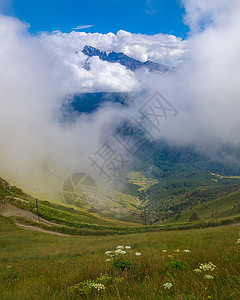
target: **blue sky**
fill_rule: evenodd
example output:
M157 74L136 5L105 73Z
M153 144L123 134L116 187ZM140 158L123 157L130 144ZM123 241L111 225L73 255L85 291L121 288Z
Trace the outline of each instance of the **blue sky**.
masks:
M47 31L60 30L64 32L69 32L74 28L81 25L95 25L81 30L87 32L99 32L104 33L111 32L115 33L121 29L134 33L154 34L161 33L172 34L177 36L184 37L189 30L187 26L184 25L183 20L184 9L180 5L179 0L83 0L5 0L5 4L2 8L3 13L9 15L14 16L31 25L30 32L35 33L42 31Z

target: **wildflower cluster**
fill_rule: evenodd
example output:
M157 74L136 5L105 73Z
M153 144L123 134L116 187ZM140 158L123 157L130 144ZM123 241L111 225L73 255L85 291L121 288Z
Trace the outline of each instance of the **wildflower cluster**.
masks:
M113 261L112 264L113 268L118 270L122 272L125 271L127 271L136 266L136 264L134 264L128 259L130 258L126 258L120 257L126 254L130 254L132 249L132 247L128 245L126 246L120 245L118 246L117 246L115 250L109 250L105 252L105 256L106 255L109 257L104 261L108 262ZM136 257L137 256L141 256L142 254L139 252L135 252Z
M112 261L114 257L119 255L123 255L127 254L127 251L125 250L129 250L133 249L129 245L125 246L120 245L116 247L116 250L109 250L105 252L105 255L109 256L108 257L105 261L107 262ZM136 252L135 255L137 256L141 256L142 254L140 252Z
M211 275L204 275L204 278L207 279L213 279L215 278Z
M115 252L113 251L106 251L105 254L106 255L110 257L105 260L107 262L113 260L114 255L115 257Z
M124 246L117 246L116 249L124 249Z
M86 295L87 295L93 292L94 290L98 292L103 291L106 289L106 285L111 281L111 277L107 275L103 275L95 280L96 281L90 280L86 280L75 285L70 287L69 290L71 292L75 294Z
M216 267L212 262L207 262L209 263L204 263L200 264L199 268L192 270L196 273L201 273L203 270L203 272L208 271L214 271ZM203 276L205 277L203 278L208 279L213 279L215 278L211 275L207 274Z
M182 252L185 253L190 253L192 252L188 249L184 249ZM179 253L181 252L179 249L175 249L177 250L174 250L174 252ZM167 253L167 250L165 249L161 251L164 253ZM169 255L169 256L173 257L170 255Z
M213 270L217 267L211 262L208 263L200 264L199 268L204 271L215 271Z
M98 283L92 282L94 283L90 283L89 286L94 288L98 290L98 291L106 289L105 288L105 286L103 284L99 283Z
M118 255L122 254L123 255L127 253L125 250L117 249L116 251L115 249L115 254Z
M170 288L174 285L171 283L167 283L163 284L164 288L167 289L172 289Z
M201 273L201 270L199 269L194 269L193 271L196 273Z

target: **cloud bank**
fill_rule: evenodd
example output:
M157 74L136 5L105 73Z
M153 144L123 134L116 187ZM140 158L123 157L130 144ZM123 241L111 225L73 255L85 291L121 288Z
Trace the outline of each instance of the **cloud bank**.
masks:
M87 61L91 67L91 72L86 71L84 67L87 57L81 51L85 45L89 45L104 51L110 51L121 52L133 58L143 61L149 60L175 67L183 62L183 58L187 50L187 43L181 39L174 36L161 34L150 36L139 34L132 34L128 32L121 30L116 34L110 33L106 34L77 32L65 33L58 31L53 34L44 34L40 37L40 41L45 48L54 50L57 60L62 61L73 70L75 78L77 81L78 90L86 92L93 91L109 91L130 92L139 89L138 77L132 72L119 64L111 64L102 61L97 57L93 57Z
M179 115L179 121L186 125L179 126L177 131L180 135L182 140L189 140L189 142L204 143L212 144L218 146L225 143L234 146L239 145L239 134L240 124L238 116L238 112L240 108L240 91L238 83L240 64L240 41L237 37L240 27L240 21L238 17L240 10L240 5L239 1L207 1L203 0L189 1L183 0L187 13L185 18L192 29L192 37L187 41L190 49L189 58L184 67L179 73L170 78L167 78L164 85L168 91L166 91L182 111ZM171 87L174 87L175 93L170 92ZM202 28L196 26L205 23ZM170 84L170 89L166 87Z
M38 37L29 35L27 25L13 18L0 15L0 93L1 97L0 124L0 155L1 161L0 174L22 186L40 193L45 189L55 194L59 187L58 185L55 190L54 181L59 175L59 183L72 172L87 170L89 153L96 151L106 136L111 135L113 122L118 118L134 115L137 107L145 100L140 98L128 108L111 105L103 107L93 115L80 117L74 124L63 124L59 122L59 113L64 99L70 94L85 92L111 91L120 92L134 92L143 90L154 91L159 90L178 111L177 117L163 124L161 132L155 134L155 139L164 138L174 143L185 144L195 144L198 148L218 147L222 145L239 146L240 119L238 115L240 104L239 74L240 66L240 42L238 38L240 27L239 15L240 11L239 1L232 0L228 1L182 0L186 10L185 22L191 27L191 33L188 39L184 41L174 36L161 34L149 36L119 31L116 35L112 33L107 34L78 32L64 33L58 31L51 34L44 33ZM148 60L176 67L175 72L163 74L155 74L144 71L133 72L119 64L112 64L95 57L88 59L90 70L84 68L87 58L81 51L85 45L93 46L101 50L122 52L129 56L142 61ZM48 184L41 185L42 181Z

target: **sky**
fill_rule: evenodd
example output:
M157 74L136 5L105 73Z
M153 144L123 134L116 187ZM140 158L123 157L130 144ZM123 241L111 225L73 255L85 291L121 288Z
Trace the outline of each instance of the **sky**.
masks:
M63 32L69 32L76 28L82 31L89 32L97 32L106 33L111 32L115 33L120 30L124 30L134 33L141 33L150 35L160 33L171 34L180 37L185 37L190 29L183 22L184 9L179 0L100 0L22 0L0 0L0 11L6 15L12 16L16 17L22 21L31 24L30 32L33 33L44 31L52 32L54 30L60 30Z

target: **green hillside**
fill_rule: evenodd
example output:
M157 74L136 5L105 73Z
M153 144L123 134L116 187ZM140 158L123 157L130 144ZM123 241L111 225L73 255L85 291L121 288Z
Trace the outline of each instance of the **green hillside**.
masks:
M191 203L193 199L203 204L195 205L179 217L157 225L142 226L138 224L109 219L98 213L71 205L52 203L45 200L38 200L39 223L37 215L36 199L25 193L19 188L10 186L7 182L1 179L0 186L0 299L22 299L26 300L39 299L67 299L104 299L108 300L119 299L228 299L234 300L240 298L239 285L240 266L239 261L239 228L240 216L238 209L240 190L217 199L210 200L220 193L229 193L234 187L213 187L211 192L206 188L202 190L194 190L183 196ZM137 174L132 174L131 180L138 178L135 185L141 189L147 178ZM118 195L117 201L122 201L121 205L133 196L113 191L113 195ZM194 222L188 222L188 218L197 207L201 220ZM209 212L217 206L218 216L212 220ZM201 270L201 264L212 267L207 271ZM207 202L201 202L207 194ZM231 224L236 226L220 226ZM8 217L1 216L7 213Z
M193 206L189 209L181 214L180 216L178 215L168 220L167 219L167 223L176 222L185 222L189 220L194 211L197 211L201 219L208 220L206 219L218 218L222 218L231 216L236 215L240 215L239 205L240 203L240 190L237 191L229 194L220 198L209 201L209 202Z
M138 222L133 223L129 222L110 219L103 216L98 213L83 209L74 207L66 204L64 205L55 204L47 201L38 200L38 208L34 199L18 188L9 186L6 181L2 181L2 190L3 196L0 197L0 212L3 216L7 216L18 225L32 230L40 230L55 232L62 234L77 235L102 235L100 236L108 235L136 233L145 232L179 230L184 230L196 228L204 228L230 224L239 222L240 218L239 214L234 212L224 215L220 218L211 220L210 218L202 219L192 223L186 223L187 218L177 219L168 221L174 223L169 225L164 223L158 224L148 225L149 216L152 212L145 212L145 226L141 226ZM4 194L10 194L7 196ZM228 208L231 208L229 204Z

